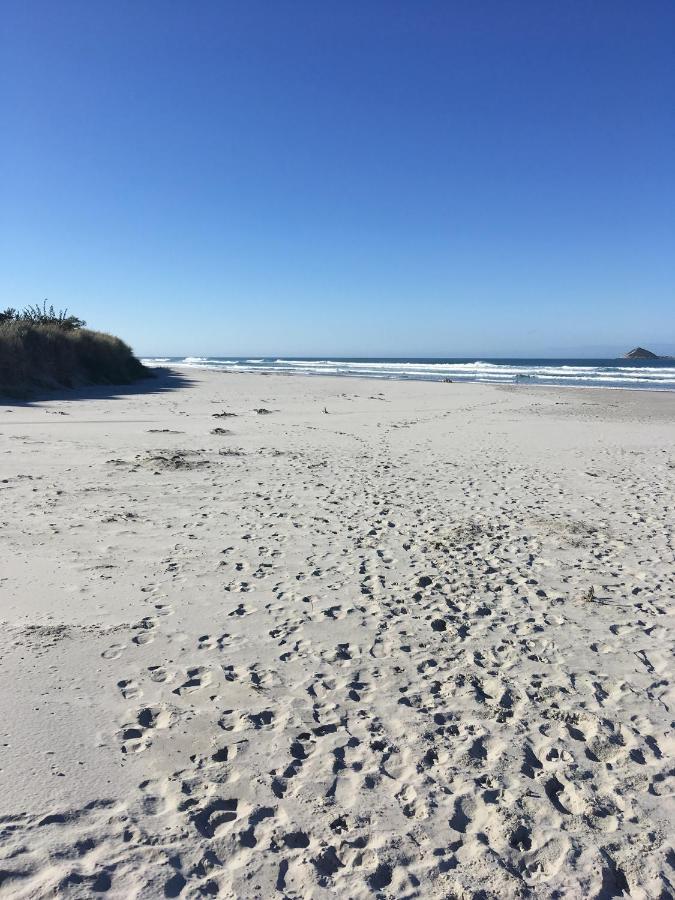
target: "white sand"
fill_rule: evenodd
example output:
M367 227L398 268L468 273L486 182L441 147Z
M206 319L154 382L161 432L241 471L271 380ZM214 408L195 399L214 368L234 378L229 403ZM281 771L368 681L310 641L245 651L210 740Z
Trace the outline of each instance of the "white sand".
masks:
M20 898L63 897L353 897L432 898L673 896L673 715L675 396L651 394L188 372L192 383L164 391L0 407L1 649L0 767L0 895ZM238 417L211 418L223 409Z

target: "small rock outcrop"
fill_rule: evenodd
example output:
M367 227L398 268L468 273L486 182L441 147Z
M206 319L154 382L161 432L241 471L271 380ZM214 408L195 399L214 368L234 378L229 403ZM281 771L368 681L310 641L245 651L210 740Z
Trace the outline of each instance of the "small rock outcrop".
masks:
M624 359L658 359L663 358L652 352L641 347L636 347L624 355Z

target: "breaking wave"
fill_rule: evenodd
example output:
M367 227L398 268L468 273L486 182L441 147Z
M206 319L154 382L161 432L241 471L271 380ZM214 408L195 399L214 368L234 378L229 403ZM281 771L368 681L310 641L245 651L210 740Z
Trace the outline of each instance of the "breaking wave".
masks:
M321 375L391 379L472 382L506 384L563 385L579 387L605 387L660 390L675 390L675 360L644 361L626 360L544 360L508 359L495 360L427 359L326 359L188 357L143 359L146 365L158 365L168 363L173 365L233 372L272 372L288 374Z

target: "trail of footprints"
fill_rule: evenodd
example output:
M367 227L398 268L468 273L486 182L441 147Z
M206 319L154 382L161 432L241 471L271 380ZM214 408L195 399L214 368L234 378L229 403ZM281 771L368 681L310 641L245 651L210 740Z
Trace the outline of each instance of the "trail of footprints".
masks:
M189 633L189 614L174 629L172 613L179 599L150 601L152 611L101 657L123 675L115 682L123 712L116 735L120 752L140 771L163 773L140 780L137 795L125 806L76 811L82 859L97 852L86 836L103 816L118 843L107 842L108 862L74 884L65 872L57 890L82 895L110 890L123 897L126 872L141 870L148 896L299 897L534 897L569 896L607 898L628 893L636 880L650 885L651 897L674 895L664 819L649 815L674 787L668 727L672 710L665 604L674 582L643 585L631 595L631 548L613 549L597 530L566 524L543 530L535 515L543 498L532 474L489 459L470 477L453 469L457 495L451 504L438 501L434 472L417 457L391 454L386 441L359 456L313 458L319 476L306 505L301 491L308 460L301 451L283 457L284 474L249 491L239 539L224 550L209 549L220 584L209 631ZM623 605L595 602L595 613L605 624L606 642L588 639L583 629L584 584L578 564L591 558L600 584ZM170 580L180 573L182 597L203 560L176 555L163 572ZM516 481L533 508L512 513L505 487ZM182 666L173 662L172 640L187 648ZM501 482L502 507L486 495ZM58 830L61 822L19 824Z
M361 873L354 895L405 892L423 897L422 882L470 890L461 873L474 871L476 857L484 856L497 867L491 878L501 892L546 895L546 886L567 864L581 833L594 836L603 865L598 891L622 888L641 854L658 849L662 836L641 834L640 812L624 793L602 789L602 767L623 764L628 788L641 782L658 797L664 773L654 771L663 757L657 737L613 723L602 711L612 695L617 699L632 688L611 682L601 671L583 675L569 670L555 637L569 620L559 607L568 607L570 596L550 599L532 570L536 555L525 549L516 565L502 548L515 539L509 523L471 521L453 532L436 531L421 541L408 534L400 545L377 546L383 535L396 533L385 507L367 532L356 537L358 566L353 572L352 602L331 602L330 576L347 574L335 549L308 557L302 570L275 584L278 600L263 607L270 624L266 640L276 645L274 667L240 663L235 634L199 635L194 651L220 660L189 668L172 679L171 692L182 700L213 690L212 704L187 707L217 724L212 753L191 756L191 765L172 776L181 789L175 812L195 834L196 861L180 875L199 891L246 896L246 871L283 894L302 896L308 869L316 890L337 891L354 870ZM132 748L153 747L147 738L181 719L166 706L139 708L130 727ZM222 616L241 620L255 611L255 603L233 601ZM359 642L339 639L339 623L356 616ZM237 684L248 702L226 709L227 686ZM593 703L576 701L581 676L592 682ZM629 850L609 836L633 823ZM256 578L279 577L282 562L257 570ZM239 782L237 767L256 773L256 786ZM407 553L413 575L404 579L396 560ZM249 582L225 584L225 592L247 592ZM305 595L291 585L321 581ZM311 821L312 829L292 829L296 821ZM137 684L119 685L128 699ZM391 816L389 829L373 828ZM291 703L279 700L291 688ZM299 680L286 676L291 665Z

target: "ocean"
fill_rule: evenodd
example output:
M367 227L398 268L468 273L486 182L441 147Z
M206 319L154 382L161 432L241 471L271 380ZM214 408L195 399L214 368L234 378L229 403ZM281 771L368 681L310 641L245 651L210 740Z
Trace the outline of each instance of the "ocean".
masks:
M611 359L554 359L366 358L284 358L192 357L148 357L142 361L149 366L166 365L231 372L270 372L286 374L319 375L407 380L474 382L505 384L546 385L653 390L675 390L675 359L643 360Z

